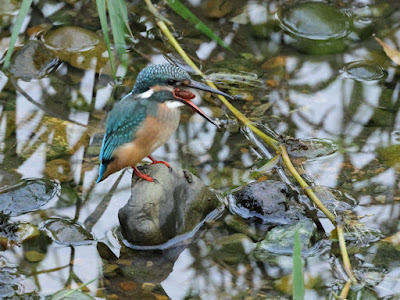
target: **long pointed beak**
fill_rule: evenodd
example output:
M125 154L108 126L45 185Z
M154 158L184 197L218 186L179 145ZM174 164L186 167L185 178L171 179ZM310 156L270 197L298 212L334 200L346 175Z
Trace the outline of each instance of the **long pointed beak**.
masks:
M233 97L229 95L218 90L212 88L205 84L192 80L190 82L186 87L188 87L200 90L206 91L211 93L218 94L230 99L233 99Z
M218 128L220 128L219 124L218 124L205 113L197 106L191 101L188 99L186 99L180 98L181 102L189 106L190 107L205 119L214 125Z

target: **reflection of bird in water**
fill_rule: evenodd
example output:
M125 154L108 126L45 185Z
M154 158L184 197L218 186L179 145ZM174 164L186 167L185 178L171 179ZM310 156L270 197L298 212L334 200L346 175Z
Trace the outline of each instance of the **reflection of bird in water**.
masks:
M180 116L179 106L186 104L207 120L217 126L219 126L190 100L196 96L185 88L192 88L202 90L232 98L226 94L201 83L192 80L187 72L180 68L170 65L153 65L141 70L132 91L113 107L107 118L106 130L99 158L100 162L99 176L97 182L104 180L111 174L129 166L133 167L134 173L145 180L153 182L154 178L142 173L137 169L136 164L146 157L150 158L153 164L162 163L169 167L169 163L154 160L150 155L159 147L165 143L178 127Z

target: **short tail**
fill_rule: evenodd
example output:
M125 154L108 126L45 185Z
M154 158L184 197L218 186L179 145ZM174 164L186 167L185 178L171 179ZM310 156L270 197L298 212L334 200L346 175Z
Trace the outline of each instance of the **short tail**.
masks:
M99 176L96 182L97 183L99 183L103 178L105 172L106 172L108 165L109 164L101 163L100 165L99 172Z

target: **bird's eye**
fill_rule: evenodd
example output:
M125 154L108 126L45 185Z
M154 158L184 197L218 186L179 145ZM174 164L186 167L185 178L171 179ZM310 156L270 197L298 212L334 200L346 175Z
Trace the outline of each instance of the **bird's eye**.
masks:
M173 86L176 84L176 80L171 79L170 78L167 82L168 85Z

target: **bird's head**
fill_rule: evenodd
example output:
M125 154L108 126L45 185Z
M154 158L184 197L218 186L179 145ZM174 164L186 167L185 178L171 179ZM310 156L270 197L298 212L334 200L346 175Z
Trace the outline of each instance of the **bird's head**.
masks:
M228 98L232 98L231 96L199 82L192 80L186 71L178 67L171 65L161 65L152 65L145 68L139 73L132 91L132 93L140 98L155 101L162 103L166 102L176 107L183 104L187 105L207 120L217 126L218 126L215 122L202 111L190 100L196 96L186 88L191 88L206 91L224 96Z

